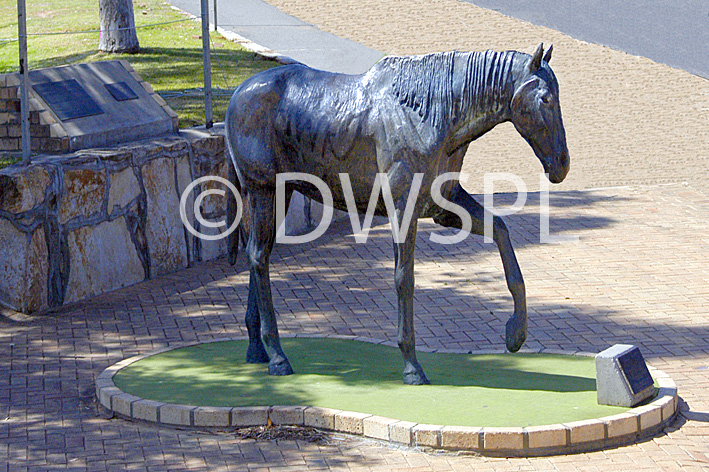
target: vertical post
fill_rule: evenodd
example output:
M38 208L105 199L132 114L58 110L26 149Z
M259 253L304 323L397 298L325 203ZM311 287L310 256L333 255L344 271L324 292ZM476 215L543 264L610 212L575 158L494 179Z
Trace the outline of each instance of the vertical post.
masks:
M213 0L213 5L214 23L214 31L216 32L218 28L217 23L217 0Z
M208 0L201 0L202 32L203 56L204 89L205 101L205 125L207 129L211 128L213 124L212 97L211 76L210 38L209 40L209 11Z
M31 142L29 120L28 78L29 69L27 58L27 40L26 17L26 11L25 0L18 0L18 27L19 49L20 83L21 121L22 149L22 155L23 165L28 166L31 162Z

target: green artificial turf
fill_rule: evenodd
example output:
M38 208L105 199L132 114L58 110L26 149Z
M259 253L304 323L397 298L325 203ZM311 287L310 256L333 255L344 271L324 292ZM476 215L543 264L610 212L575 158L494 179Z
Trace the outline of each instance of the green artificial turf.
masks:
M409 386L402 383L403 362L398 349L361 342L318 338L310 339L286 338L281 342L297 374L283 377L268 376L266 364L245 364L246 341L229 341L205 344L174 350L146 358L120 371L114 378L115 384L124 391L140 397L164 402L204 406L306 405L360 412L421 423L467 426L525 426L560 423L606 416L624 412L627 408L598 405L596 399L594 359L589 357L533 354L464 355L419 353L418 357L433 385Z

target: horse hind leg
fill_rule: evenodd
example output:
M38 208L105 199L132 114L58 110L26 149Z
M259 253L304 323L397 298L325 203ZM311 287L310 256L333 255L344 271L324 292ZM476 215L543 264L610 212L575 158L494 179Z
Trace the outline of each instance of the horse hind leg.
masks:
M248 331L249 339L249 343L246 355L246 359L247 363L268 363L270 359L261 337L261 319L258 306L256 282L254 276L250 274L248 301L245 322ZM292 193L291 189L286 189L285 208L288 208ZM244 228L240 226L240 231Z
M498 216L493 216L493 238L498 248L502 261L507 285L514 302L514 310L513 314L506 323L506 347L511 352L517 352L525 342L527 334L527 313L525 285L511 242L507 228L503 220ZM480 235L484 235L485 208L479 203L458 184L452 192L450 201L464 208L472 219L471 233ZM459 216L447 210L442 209L442 213L433 219L438 223L448 227L461 228L461 221Z
M249 344L247 349L246 358L246 363L268 363L270 359L261 338L261 321L259 313L256 291L256 282L252 273L250 276L248 301L245 322L248 331L249 339Z
M289 375L294 372L280 344L276 317L272 299L269 272L269 261L275 238L275 192L273 188L261 187L257 186L249 189L249 200L251 211L251 224L250 235L246 250L249 259L250 271L249 303L247 310L247 329L249 326L250 345L254 359L264 360L263 354L256 339L259 327L262 341L269 358L269 375Z

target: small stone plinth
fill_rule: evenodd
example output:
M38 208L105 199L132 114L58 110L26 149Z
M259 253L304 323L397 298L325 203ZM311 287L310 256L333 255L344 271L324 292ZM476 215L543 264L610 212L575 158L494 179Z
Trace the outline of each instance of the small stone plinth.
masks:
M617 344L596 355L597 398L599 404L606 405L629 407L636 406L652 396L654 392L653 380L640 351L636 346L624 344Z

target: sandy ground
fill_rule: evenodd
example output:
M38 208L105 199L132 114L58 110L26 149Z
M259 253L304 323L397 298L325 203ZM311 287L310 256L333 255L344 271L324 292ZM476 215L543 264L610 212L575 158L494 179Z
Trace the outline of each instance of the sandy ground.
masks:
M687 182L699 189L709 188L706 181L709 168L709 81L684 71L602 46L577 40L557 31L538 26L469 4L452 0L355 0L325 1L268 0L271 4L324 30L391 54L417 54L449 50L516 50L532 53L539 42L551 43L555 46L551 64L560 83L562 108L573 169L565 182L553 189L566 190L633 184ZM522 176L530 191L538 188L541 167L528 146L509 124L503 124L471 145L463 168L473 176L467 189L481 193L484 172L514 172Z

